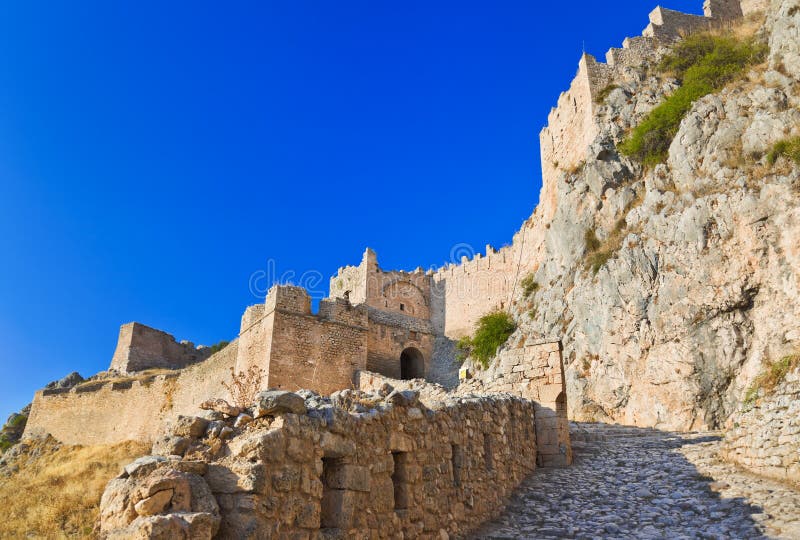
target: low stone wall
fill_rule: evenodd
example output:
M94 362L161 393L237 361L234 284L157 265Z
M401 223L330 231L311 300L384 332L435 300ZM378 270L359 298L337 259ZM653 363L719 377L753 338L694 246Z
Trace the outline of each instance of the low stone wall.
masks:
M184 457L140 459L144 463L162 459L159 466L201 475L217 503L221 520L216 538L232 539L253 538L436 538L460 537L499 514L514 489L536 468L536 441L532 402L506 395L451 399L430 408L419 402L416 392L384 392L383 396L344 391L328 400L304 391L306 414L279 413L278 418L263 417L242 426L231 419L225 421L232 431L231 438L223 442L207 435L196 441ZM120 493L136 494L138 484L148 484L146 468L126 467L132 472L110 482L101 507L101 529L110 537L156 537L135 534L149 526L177 519L180 515L170 515L169 499L154 509L154 497L141 504ZM148 511L135 520L139 506L146 506ZM118 501L131 508L116 507Z
M728 421L729 426L721 452L724 458L758 474L778 479L800 483L800 369L787 375L785 379L770 395L762 397L751 406L746 406Z
M124 374L156 368L173 369L179 369L204 360L211 356L211 348L196 348L191 342L177 342L172 335L136 322L121 325L117 345L111 362L110 369Z

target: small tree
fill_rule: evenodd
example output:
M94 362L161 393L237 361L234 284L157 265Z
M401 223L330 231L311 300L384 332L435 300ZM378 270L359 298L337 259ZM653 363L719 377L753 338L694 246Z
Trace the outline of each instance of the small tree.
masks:
M233 367L230 368L231 376L231 383L222 382L223 387L230 393L234 405L241 408L247 408L252 406L256 396L261 389L261 385L265 375L264 370L255 366L251 366L245 371L236 372Z

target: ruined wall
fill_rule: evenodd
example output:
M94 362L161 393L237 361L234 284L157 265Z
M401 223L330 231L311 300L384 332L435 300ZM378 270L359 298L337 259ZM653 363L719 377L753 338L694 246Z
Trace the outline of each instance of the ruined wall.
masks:
M470 397L428 409L412 396L395 394L376 404L372 414L351 413L328 405L315 408L310 400L307 415L284 414L274 420L260 419L243 428L235 428L226 450L208 461L163 462L160 466L194 471L205 480L191 485L209 489L218 503L222 522L216 538L434 538L461 537L498 514L521 481L535 470L536 441L532 403L510 396ZM114 531L121 537L134 537L132 530L120 530L135 518L134 500L113 494L122 490L137 497L136 485L149 470L145 467L134 475L111 481L103 498L101 529L106 533ZM120 501L114 508L108 503Z
M253 368L260 369L266 373L269 373L271 345L271 337L273 333L274 313L274 308L267 314L265 303L247 307L241 321L237 356L235 368L237 373L244 373Z
M210 356L210 350L204 348L198 349L190 342L177 342L173 336L165 332L151 328L140 323L132 322L121 326L117 345L109 368L123 374L155 368L178 369L197 362L204 360Z
M375 309L428 320L430 315L431 278L419 268L413 272L393 271L384 271L379 267L375 252L368 247L359 266L340 268L336 276L331 278L330 287L330 296L334 298L347 298L354 304L364 303Z
M741 3L741 8L743 15L747 16L753 14L753 13L764 12L766 11L770 4L770 0L743 0Z
M721 452L724 459L735 463L755 473L778 479L800 483L800 369L788 374L785 379L770 395L761 397L753 404L734 414L728 422L729 426Z
M368 352L366 370L378 372L394 378L401 378L401 354L407 348L412 347L420 351L424 360L423 371L423 376L427 375L433 355L435 338L432 330L432 326L429 322L398 314L381 312L370 308L369 315Z
M58 440L67 444L112 444L128 440L152 441L164 430L164 426L179 415L199 414L199 404L212 397L229 396L222 383L230 380L230 370L236 359L239 342L235 341L205 361L176 372L148 377L89 382L70 389L41 390L35 394L24 437L28 437L49 433Z

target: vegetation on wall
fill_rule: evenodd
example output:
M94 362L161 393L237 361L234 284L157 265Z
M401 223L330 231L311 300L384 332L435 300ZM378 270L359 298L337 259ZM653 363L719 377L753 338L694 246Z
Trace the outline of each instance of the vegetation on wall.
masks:
M800 353L788 355L775 362L769 364L765 370L755 379L753 383L747 391L743 402L747 405L754 403L762 389L765 395L772 393L775 389L784 379L787 374L796 369L800 368Z
M517 325L509 313L501 310L484 315L479 320L473 337L465 337L457 342L458 357L462 360L471 357L487 369L491 361L495 356L500 346L504 344L516 329Z
M253 403L257 394L266 388L262 388L266 374L264 370L256 366L251 366L246 370L237 372L232 366L230 369L230 383L223 381L222 386L228 391L235 406L243 408L250 407Z
M785 157L794 161L795 163L800 164L800 137L795 137L793 138L780 140L774 145L767 155L767 161L770 166L774 165L780 157Z
M756 41L753 37L739 38L732 30L725 33L711 32L701 32L690 35L676 45L673 51L663 59L658 69L661 73L672 75L681 80L681 86L642 121L619 146L620 152L649 166L663 162L667 156L668 150L682 120L697 99L721 89L727 84L741 76L747 67L760 63L764 60L768 51L767 46Z
M585 234L585 245L586 253L585 266L595 274L611 259L620 248L627 231L627 224L625 218L620 218L617 222L606 240L602 243L597 237L594 229L588 229Z
M220 351L226 347L231 342L224 340L223 340L209 347L211 354L214 354Z
M523 296L525 299L529 299L532 296L539 290L540 286L535 279L535 275L532 273L526 276L521 280L520 284L522 289Z

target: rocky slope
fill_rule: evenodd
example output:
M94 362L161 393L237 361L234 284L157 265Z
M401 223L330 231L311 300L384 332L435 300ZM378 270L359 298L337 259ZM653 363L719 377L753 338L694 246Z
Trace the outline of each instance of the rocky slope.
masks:
M765 154L777 141L800 133L800 0L774 0L765 18L757 35L771 47L767 63L753 68L745 78L697 101L674 137L666 163L647 169L617 152L617 145L634 126L678 85L678 81L656 75L650 66L627 70L596 112L601 129L582 168L561 174L552 190L555 208L538 209L526 227L541 229L541 242L535 246L531 271L540 287L529 299L518 296L516 306L520 327L507 346L516 347L526 339L557 335L564 337L571 415L575 419L613 421L671 429L694 429L719 427L741 401L745 390L764 363L794 349L800 340L800 191L800 169L787 158L769 166ZM595 271L587 265L586 230L593 230L600 243L615 244L610 258Z

